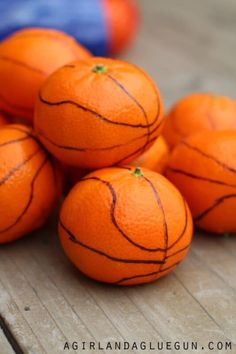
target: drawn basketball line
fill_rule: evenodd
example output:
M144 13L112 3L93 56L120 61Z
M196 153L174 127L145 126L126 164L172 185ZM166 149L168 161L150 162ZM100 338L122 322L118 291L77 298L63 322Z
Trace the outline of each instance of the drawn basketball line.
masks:
M149 140L149 142L147 146L145 141L144 145L140 148L139 148L133 152L129 154L121 159L115 162L114 165L123 164L121 163L126 163L127 160L132 158L134 159L137 155L138 154L140 155L143 151L147 149L156 141L157 137L158 136L156 136ZM163 123L164 121L164 119L158 124L157 129L158 130Z
M3 229L0 230L0 233L6 232L8 231L16 225L21 220L28 210L33 200L35 183L43 168L48 162L48 160L46 156L43 161L40 165L35 174L30 184L30 194L26 204L22 211L13 223L9 225Z
M146 277L155 275L155 276L168 270L174 269L179 263L180 262L177 262L169 267L163 268L160 270L148 273L142 274L138 274L128 277L123 278L117 281L112 283L113 285L117 284L117 285L129 280L132 280L138 278L144 278Z
M6 127L4 128L8 130L13 130L25 133L27 134L34 139L35 139L35 136L33 134L33 130L32 128L28 129L23 129L22 126L17 126L9 125Z
M18 164L7 173L0 181L0 188L3 185L17 172L26 164L36 155L42 150L39 148L30 155L23 161Z
M184 235L187 228L189 218L188 220L188 216L187 207L185 200L182 198L184 206L185 216L185 220L183 229L179 236L176 240L177 241L175 241L167 247L167 251L171 250L182 238Z
M202 212L198 215L194 217L194 220L197 222L201 220L205 217L212 211L219 206L226 200L236 198L236 194L230 194L222 196L218 198L217 198L213 205L209 207Z
M182 252L183 252L189 248L191 244L191 241L190 243L186 245L186 246L175 252L171 254L168 254L166 257L166 259L168 259Z
M118 80L111 75L107 73L107 77L117 85L125 94L126 95L136 104L141 111L145 119L147 127L147 139L146 144L148 144L150 136L150 132L149 121L147 115L147 114L144 108L136 98L127 90L125 86L121 84ZM159 102L157 102L158 106L157 110L157 114L159 117L159 111L160 109ZM145 147L144 148L145 150Z
M176 118L175 120L174 118L176 116L175 110L174 109L171 113L172 117L171 121L173 129L174 129L175 133L177 133L181 139L188 137L188 134L185 133L180 130L180 127ZM214 123L213 116L209 112L207 113L206 111L206 115L209 125L210 129L212 130L216 130L215 121ZM172 116L174 115L174 117Z
M133 143L134 142L146 137L147 135L147 133L144 134L135 138L134 138L123 144L119 144L106 147L96 148L91 148L71 146L63 145L55 143L53 140L48 137L41 131L40 130L37 134L41 136L51 144L61 149L68 150L83 152L90 151L103 151L115 149L117 148L126 146ZM153 134L158 130L159 126L157 126L152 130L151 134Z
M9 141L4 143L0 144L0 148L10 145L15 144L19 142L21 142L32 138L28 135L26 136L24 136L24 137L12 140Z
M154 133L150 131L150 128L148 119L147 114L143 107L135 97L129 93L129 91L116 79L112 76L108 74L106 75L121 88L125 93L127 95L136 103L143 113L144 117L146 121L147 129L147 138L146 142L143 147L142 150L138 151L141 155L143 151L144 152L149 145L149 143L151 136ZM160 118L160 98L157 92L156 92L156 88L153 84L153 87L155 91L157 95L157 113L156 117ZM144 76L147 77L147 76L143 71ZM156 127L158 127L162 124L158 124L158 126ZM122 159L122 161L117 162L120 163L124 160Z
M114 125L126 126L132 128L138 128L145 129L149 127L152 127L158 120L159 118L158 114L152 123L147 124L149 125L140 123L136 124L128 123L129 122L114 121L104 116L90 108L86 107L79 103L72 100L68 100L56 101L55 102L49 101L43 97L41 92L39 92L39 100L44 104L50 106L51 106L72 105L84 111L90 113L98 119L99 119L107 123Z
M23 137L18 139L11 140L7 142L0 144L0 148L8 145L13 144L24 141L30 139L34 140L44 151L46 155L47 154L49 156L48 152L44 149L44 147L40 141L38 140L37 139L33 133L33 131L32 129L26 130L21 128L21 127L9 125L6 127L5 125L4 129L11 130L13 130L24 133L27 135Z
M164 237L165 246L164 247L163 263L164 264L160 265L158 272L161 272L166 261L166 258L168 250L169 235L165 212L164 207L162 203L161 199L157 190L151 181L147 178L143 176L143 177L148 183L152 189L154 193L157 203L162 213L163 219Z
M215 131L220 128L217 119L215 119L214 113L211 107L209 106L208 105L208 109L201 113L201 116L207 119L203 119L203 124L205 120L206 121L208 122L208 126L207 128L204 126L202 127L205 131L211 129L209 130ZM172 129L181 139L188 137L190 132L187 133L187 134L180 130L184 126L184 122L179 123L178 119L176 117L176 109L172 109L170 113L171 117L171 119L169 122L170 125L171 123ZM191 121L191 119L189 116L189 121ZM181 116L180 115L179 113L177 117ZM191 109L194 110L194 108ZM196 127L195 130L197 129Z
M196 147L191 145L185 141L183 141L179 144L181 144L194 151L195 151L205 157L213 161L220 166L225 169L231 172L236 173L236 169L232 168L234 167L229 166L223 162L219 160L213 156L206 153L200 149Z
M22 67L30 71L32 71L38 74L43 75L47 75L47 73L39 69L28 64L16 59L5 56L0 56L0 60L3 61L9 62L21 67Z
M76 65L70 64L66 64L68 65L64 65L63 68L63 69L66 68L76 68Z
M229 187L236 188L236 184L231 184L221 181L214 179L204 177L190 173L190 172L179 169L178 168L168 167L167 170L169 170L174 173L183 175L187 177L204 181L215 184L217 184Z
M60 218L59 223L60 225L65 232L69 235L69 239L76 244L80 245L82 247L91 251L107 258L116 262L126 263L137 264L162 264L162 261L160 260L153 260L133 259L128 259L118 258L110 255L106 253L101 250L97 249L87 245L76 238L76 237L65 225Z
M164 217L163 224L165 236L165 243L166 247L162 249L158 249L165 253L162 260L125 260L118 258L112 256L102 251L87 245L81 241L64 225L60 218L60 225L68 235L70 240L75 243L83 247L88 249L93 252L97 253L112 260L119 261L127 263L136 263L155 264L160 268L156 271L151 273L143 274L137 274L133 276L128 278L123 278L113 284L117 284L134 278L155 275L169 270L175 267L179 262L171 265L165 268L163 268L166 263L166 260L179 253L183 252L189 248L190 244L182 248L176 252L169 255L167 254L168 250L172 248L181 238L184 234L187 226L188 215L185 201L184 200L185 212L185 222L183 230L177 240L173 244L168 247L168 227L166 221ZM136 243L127 236L119 226L116 220L114 215L117 198L116 193L111 183L94 176L85 178L79 181L79 183L89 180L93 180L102 183L107 186L110 192L112 197L111 214L111 219L113 224L118 230L129 242L137 247L146 251L152 252L155 251L144 247ZM155 188L151 182L147 178L146 180L151 186L157 200L158 205L160 206L161 201L159 196ZM128 166L127 169L131 169ZM163 211L164 214L164 208Z
M101 183L107 187L111 195L112 201L110 214L112 223L122 236L130 243L136 247L142 250L150 252L155 252L159 251L161 252L165 252L165 249L159 248L149 248L145 247L134 241L122 230L117 221L115 215L116 208L117 202L117 195L115 190L111 183L103 180L97 177L86 177L82 179L77 182L80 183L90 180L97 181ZM166 233L167 231L165 223L165 218L163 214L163 224L164 232ZM158 202L159 208L160 206L158 197L155 193L155 197Z
M122 236L130 243L136 247L142 250L149 252L164 252L164 253L174 247L180 240L183 236L185 232L187 225L188 218L187 217L187 210L185 213L185 220L183 229L180 235L175 242L171 245L164 248L148 248L141 245L131 239L121 228L118 224L118 223L115 217L115 212L117 201L117 196L114 188L111 183L103 180L97 177L86 177L78 181L78 183L82 183L87 181L89 180L96 181L101 183L107 187L111 195L112 201L110 214L112 223ZM165 235L165 239L167 240L167 233L168 231L167 224L163 213L163 227ZM155 199L156 198L158 198L158 194L155 194ZM148 180L149 182L147 183L152 183ZM162 211L164 214L164 209ZM160 202L159 198L158 202ZM159 206L160 208L160 204L158 204ZM151 188L154 187L153 185ZM152 191L155 193L154 190ZM185 207L186 209L186 204Z

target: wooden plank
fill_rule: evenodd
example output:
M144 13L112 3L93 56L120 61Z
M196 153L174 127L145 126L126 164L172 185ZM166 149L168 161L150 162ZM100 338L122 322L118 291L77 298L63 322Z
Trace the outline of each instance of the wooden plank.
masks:
M236 239L235 235L228 235L230 236L225 235L225 236L219 239L218 238L218 242L223 249L229 254L231 254L235 259L236 243Z
M45 353L41 345L38 340L37 336L33 334L32 330L30 326L27 322L24 317L23 311L19 309L19 308L7 290L5 284L3 285L4 280L2 278L0 273L0 313L10 331L12 332L12 336L15 337L15 341L18 343L20 348L27 353L33 353L38 354ZM0 272L2 268L1 266L2 258L0 255ZM26 293L26 300L28 297Z
M103 286L87 280L74 269L67 260L59 247L56 239L52 239L52 236L49 231L47 234L35 236L33 240L29 238L16 244L15 248L9 247L4 256L8 255L8 259L2 257L5 266L4 271L9 278L12 279L9 269L10 268L9 259L14 259L14 264L18 271L23 273L27 282L37 295L38 307L44 307L61 330L68 342L72 342L77 338L82 338L86 341L107 342L108 340L115 341L128 339L134 341L138 338L144 338L147 340L161 339L158 335L157 329L153 328L128 297L119 289ZM41 323L41 316L45 316L45 312L35 313L32 314L32 301L29 297L23 296L28 299L24 306L28 308L31 313L32 321L27 320L35 334L39 331L37 323ZM49 345L51 334L43 333L44 338L39 340L43 344L46 349ZM55 348L49 353L57 352L65 341L57 339L53 344ZM47 242L50 236L50 248ZM79 321L80 317L83 327ZM15 284L15 277L12 282ZM49 322L49 327L53 324ZM139 323L143 323L141 328ZM38 319L36 325L34 322ZM14 329L14 325L10 326Z
M15 352L5 336L5 335L0 327L0 346L1 354L14 354Z
M20 349L27 354L58 354L62 352L65 341L84 340L104 343L108 341L140 340L153 341L160 340L198 341L204 346L209 340L224 341L230 340L236 344L236 307L236 284L235 269L236 239L232 237L215 238L211 236L201 235L195 238L191 252L185 262L178 267L176 271L167 277L151 284L129 288L119 288L99 284L85 278L71 265L62 252L55 234L56 226L52 224L29 237L0 249L0 313ZM190 91L213 91L235 96L235 81L232 74L236 69L236 43L235 32L236 28L235 15L236 5L235 0L211 0L201 1L175 0L154 0L140 1L144 22L137 41L131 50L124 54L123 58L142 66L154 77L160 87L167 107L178 98ZM12 354L12 349L1 331L0 334L0 354ZM235 346L231 352L236 352Z
M69 263L58 247L58 242L54 238L53 247L56 254L55 258L50 257L52 254L52 248L45 261L44 266L48 273L52 272L54 281L60 289L67 289L67 296L68 296L70 287L75 288L75 282L78 281L78 289L81 289L86 295L86 309L84 306L84 298L79 296L80 300L76 304L74 297L68 297L70 303L73 301L74 310L80 313L87 325L94 335L95 341L106 342L109 340L113 341L123 341L128 339L134 341L138 338L145 338L148 340L161 339L158 335L157 330L152 327L135 306L123 292L121 289L100 284L89 280L83 276L73 267ZM66 285L61 283L61 279L58 278L57 274L64 274L66 267L71 277ZM35 258L41 259L41 254L32 250ZM48 262L51 258L54 262ZM55 265L55 259L59 260ZM61 272L57 268L61 266ZM143 323L141 328L139 323ZM91 305L91 314L90 312Z
M95 300L96 302L110 320L115 326L121 335L124 340L135 341L139 340L154 341L163 339L158 331L158 329L152 325L149 321L132 300L127 295L127 289L120 289L115 287L105 286L88 280L82 279L83 283ZM142 323L142 326L139 324Z
M197 257L193 254L191 254L186 263L187 263L185 267L182 266L176 274L177 278L185 289L190 293L195 300L204 310L216 325L225 335L225 339L231 341L236 345L236 292L220 277L205 266L204 261L202 261L201 257ZM228 272L226 268L224 272Z
M73 323L73 317L71 313L71 308L81 316L86 321L89 328L98 341L112 339L116 331L121 334L115 340L144 338L149 341L157 338L190 340L203 339L201 330L203 325L206 333L206 341L211 335L211 338L227 340L222 331L210 320L207 315L172 275L153 284L127 289L118 289L94 283L81 276L67 261L59 248L56 239L49 235L37 236L33 239L29 238L18 243L16 249L9 248L11 255L18 269L22 269L29 282L34 286L38 296L53 316L57 316L63 304L60 292L63 291L69 302L64 313L54 318L57 323L68 336L68 341L73 341L74 338L83 338L88 341L94 339L80 332L77 323ZM107 329L107 322L111 324L109 334L104 339L104 333ZM31 321L32 330L37 333L37 327ZM104 327L103 334L99 330L101 323ZM68 322L64 320L69 310ZM82 296L81 288L88 295ZM91 312L96 314L95 318L89 311L91 305ZM58 343L54 343L56 350L58 351ZM51 237L49 244L44 242ZM192 313L189 317L189 308L191 308ZM158 328L160 335L154 330ZM139 323L143 326L138 330ZM78 296L80 301L75 301ZM26 306L31 308L30 303ZM163 317L168 318L166 322ZM72 321L73 326L69 326ZM197 327L200 332L196 331Z
M111 338L118 340L122 339L120 335L116 330L110 321L104 314L83 285L81 280L83 277L70 263L63 254L58 242L57 237L52 238L52 233L51 236L51 248L45 247L45 249L39 252L35 252L35 249L32 248L32 253L39 263L43 253L45 257L45 261L42 267L48 275L54 282L59 292L61 291L68 302L78 314L87 327L93 334L91 339L98 341L102 341ZM40 243L40 236L37 241Z
M197 256L201 260L202 264L206 267L213 273L219 277L226 286L236 290L236 278L235 274L236 264L236 240L234 236L225 237L203 234L197 234L194 240L193 254Z
M41 347L46 350L41 351L43 352L47 350L54 354L55 344L62 341L64 342L66 339L60 330L38 295L37 291L34 287L28 280L25 273L29 267L29 263L24 273L19 269L14 259L17 258L17 247L16 252L13 257L8 257L7 251L0 256L1 260L0 273L2 282L18 308L18 310L25 319L40 343ZM23 337L18 337L19 341L21 341Z
M4 255L8 254L8 258L0 257L4 264L2 268L5 274L4 283L5 286L14 287L13 294L16 302L21 304L21 308L26 306L30 308L29 314L27 320L34 334L38 334L40 342L47 353L59 353L66 341L71 342L82 337L86 341L106 340L109 338L120 339L119 335L116 336L115 329L80 283L77 274L66 259L57 245L56 253L52 265L50 261L54 251L48 247L48 243L44 248L40 234L39 236L39 244L35 243L37 236L33 239L28 239L18 243L14 250L10 246ZM12 264L10 260L14 259L14 268L18 268L16 273L25 274L21 279L24 290L23 295L18 288L17 277L11 273ZM43 241L51 236L48 231L43 237ZM44 262L41 262L42 258L46 258ZM54 330L54 336L51 335Z
M158 329L165 340L176 341L197 341L201 344L206 344L210 338L213 340L225 340L226 338L222 331L193 297L192 297L187 288L180 283L174 274L179 274L179 269L167 277L147 286L127 289L130 296L140 309L147 316L154 326ZM186 263L178 268L186 268Z

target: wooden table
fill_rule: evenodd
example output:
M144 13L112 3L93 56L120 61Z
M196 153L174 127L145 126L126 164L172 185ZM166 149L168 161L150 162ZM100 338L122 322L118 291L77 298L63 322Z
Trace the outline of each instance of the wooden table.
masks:
M189 256L172 274L152 284L127 288L120 288L98 284L82 276L66 259L58 243L54 222L50 225L34 234L13 244L0 248L0 322L2 329L0 333L0 354L20 353L43 354L73 353L77 351L63 351L64 343L83 340L89 342L126 341L198 341L200 346L198 353L236 353L236 237L196 235ZM143 15L143 25L135 45L122 57L144 67L156 80L162 92L167 107L175 100L190 91L211 91L236 96L236 0L139 0ZM232 350L200 350L210 341L232 342ZM175 353L175 350L164 351L160 353ZM88 349L89 353L101 353ZM191 353L182 350L177 353ZM132 352L141 353L140 349Z

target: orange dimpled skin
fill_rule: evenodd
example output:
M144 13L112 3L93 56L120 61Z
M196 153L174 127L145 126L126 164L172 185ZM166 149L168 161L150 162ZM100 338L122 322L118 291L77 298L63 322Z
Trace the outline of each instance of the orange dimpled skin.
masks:
M127 167L114 167L93 172L79 181L66 198L60 213L59 230L60 239L65 252L72 262L86 275L99 281L121 285L129 285L153 281L167 274L176 267L186 255L190 245L192 234L192 219L187 204L177 189L164 177L150 170Z
M90 58L84 61L75 62L60 69L51 76L42 87L36 106L35 119L35 128L42 142L53 155L65 163L83 168L94 169L127 162L144 152L155 141L161 130L163 121L162 112L162 104L159 92L152 80L142 70L131 64L117 60L101 58Z
M214 95L212 94L203 93L201 94L194 94L184 97L173 106L167 117L163 132L163 134L170 146L173 147L184 138L202 131L236 130L236 102L228 97Z
M144 167L159 173L164 173L165 169L167 165L170 154L169 148L164 138L161 136L156 139L156 140L152 146L145 152L136 159L129 164L136 167ZM73 185L77 182L83 177L91 171L83 169L77 167L69 166L66 168L69 185Z
M74 60L88 58L90 55L87 50L82 47L71 37L62 32L46 29L39 29L35 28L22 30L15 33L0 43L0 80L1 84L0 95L0 108L14 116L26 119L32 122L35 101L40 87L48 76L54 71L66 63Z
M170 152L169 148L165 140L161 135L152 146L146 152L130 163L131 165L135 166L144 167L152 170L159 173L164 173L169 158Z
M0 227L0 244L6 243L17 239L32 231L42 225L51 211L58 196L58 190L55 172L48 156L36 140L30 129L23 125L16 125L10 124L0 129Z
M167 176L179 189L185 197L188 202L194 218L196 225L205 230L218 233L232 233L236 232L236 219L235 215L236 207L236 132L232 131L224 131L220 132L206 132L190 137L182 142L174 149L168 164L167 172Z

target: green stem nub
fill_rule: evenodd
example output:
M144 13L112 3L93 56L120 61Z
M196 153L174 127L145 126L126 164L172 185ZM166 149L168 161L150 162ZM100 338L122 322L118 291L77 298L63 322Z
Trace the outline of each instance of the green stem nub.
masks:
M106 73L108 69L107 68L105 65L101 64L96 64L93 68L92 70L93 72L98 74L102 74Z
M133 175L137 177L139 177L143 176L143 173L140 167L136 167L134 171L133 170Z

